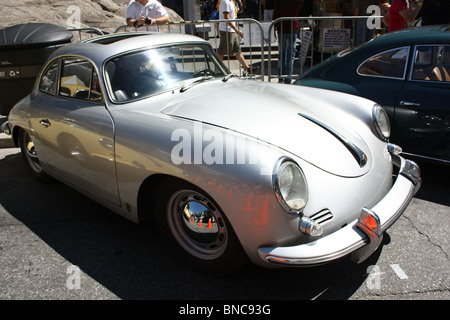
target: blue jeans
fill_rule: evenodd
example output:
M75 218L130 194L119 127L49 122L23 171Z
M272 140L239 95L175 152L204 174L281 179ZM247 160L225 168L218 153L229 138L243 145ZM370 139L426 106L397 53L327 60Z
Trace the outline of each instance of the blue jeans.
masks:
M374 35L374 30L372 29L368 29L367 26L367 19L361 19L363 20L358 20L356 29L356 33L355 46L362 44L372 39Z
M296 50L296 45L297 33L290 34L292 33L285 34L279 34L279 65L278 65L280 80L281 78L285 84L290 84L292 80L293 67L295 54Z

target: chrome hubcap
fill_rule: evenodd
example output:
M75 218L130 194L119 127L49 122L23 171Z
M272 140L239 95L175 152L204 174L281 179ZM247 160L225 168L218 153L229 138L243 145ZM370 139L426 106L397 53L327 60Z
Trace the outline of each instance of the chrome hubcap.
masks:
M169 227L173 235L180 245L190 254L198 258L206 260L214 259L220 256L226 248L228 238L226 225L223 217L219 210L213 205L211 201L201 194L190 190L181 190L176 192L169 198L168 205L168 221Z

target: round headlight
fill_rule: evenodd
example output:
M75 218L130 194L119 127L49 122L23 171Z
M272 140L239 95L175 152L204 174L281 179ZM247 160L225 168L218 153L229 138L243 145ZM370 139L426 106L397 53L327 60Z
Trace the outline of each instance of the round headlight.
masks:
M377 105L375 105L373 109L373 118L375 126L376 129L379 136L383 141L387 141L389 138L391 133L391 129L390 122L388 116L386 112L381 106Z
M281 206L289 213L299 213L306 206L308 194L307 182L303 173L299 166L292 161L285 158L279 160L275 167L273 177L273 185L276 196Z

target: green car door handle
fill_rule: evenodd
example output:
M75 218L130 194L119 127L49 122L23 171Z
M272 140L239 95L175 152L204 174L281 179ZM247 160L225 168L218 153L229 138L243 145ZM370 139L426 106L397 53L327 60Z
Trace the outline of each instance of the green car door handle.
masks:
M413 102L407 101L400 101L400 106L409 107L420 107L420 103Z

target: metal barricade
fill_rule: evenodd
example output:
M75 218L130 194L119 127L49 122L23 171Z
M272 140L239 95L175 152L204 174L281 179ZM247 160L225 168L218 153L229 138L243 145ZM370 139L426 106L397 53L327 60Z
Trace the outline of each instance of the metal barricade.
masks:
M264 32L260 23L253 19L236 19L232 20L191 21L171 22L155 26L158 28L144 26L137 29L131 26L123 25L116 29L114 33L129 31L153 31L165 33L191 34L201 37L210 43L217 54L220 42L219 24L224 23L231 22L236 24L238 29L243 31L245 35L244 38L240 38L239 55L242 53L248 65L253 66L259 66L259 70L257 74L247 74L240 66L239 58L232 54L231 49L227 47L227 54L225 54L224 62L230 71L241 76L245 75L254 79L263 80L265 73L264 55L265 53L265 41Z
M367 21L382 20L382 16L322 16L318 17L290 17L280 18L270 22L259 22L253 19L246 19L172 22L154 27L142 27L137 30L133 27L126 25L120 26L114 33L126 31L153 31L165 33L175 33L196 35L208 41L217 53L220 41L219 28L220 23L232 22L236 24L239 30L244 30L244 37L240 42L240 49L249 65L259 67L259 72L250 76L255 79L269 82L275 79L281 80L290 78L295 79L316 64L321 62L332 55L358 45L359 27L367 25ZM289 73L282 73L279 66L283 64L283 58L285 49L280 45L280 37L275 30L275 24L288 23L291 27L295 20L299 25L298 32L289 31L283 38L295 38L294 62ZM239 59L232 54L229 49L224 62L231 71L241 76L245 74L240 66ZM372 29L377 32L367 32L368 28L362 28L363 42L368 41L367 35L370 33L370 39L385 31L382 27ZM279 30L283 35L285 30Z
M372 23L376 18L381 22L382 16L352 16L348 17L342 16L328 16L326 17L292 17L280 18L273 21L269 29L267 41L268 43L268 71L267 76L269 83L273 79L277 79L282 82L285 79L294 79L316 64L337 53L363 43L383 32L380 23L379 28L371 28L378 31L372 33L369 28L364 28L370 21L370 26L378 26ZM293 61L288 73L284 72L281 67L284 63L283 59L290 59L287 50L279 40L280 35L274 32L276 23L280 26L279 31L283 39L291 39L295 37L295 48ZM298 31L292 31L295 21L299 24ZM287 33L283 28L283 23L289 29ZM362 38L360 43L355 43L360 36ZM276 50L276 54L272 53ZM275 55L276 59L272 59Z

